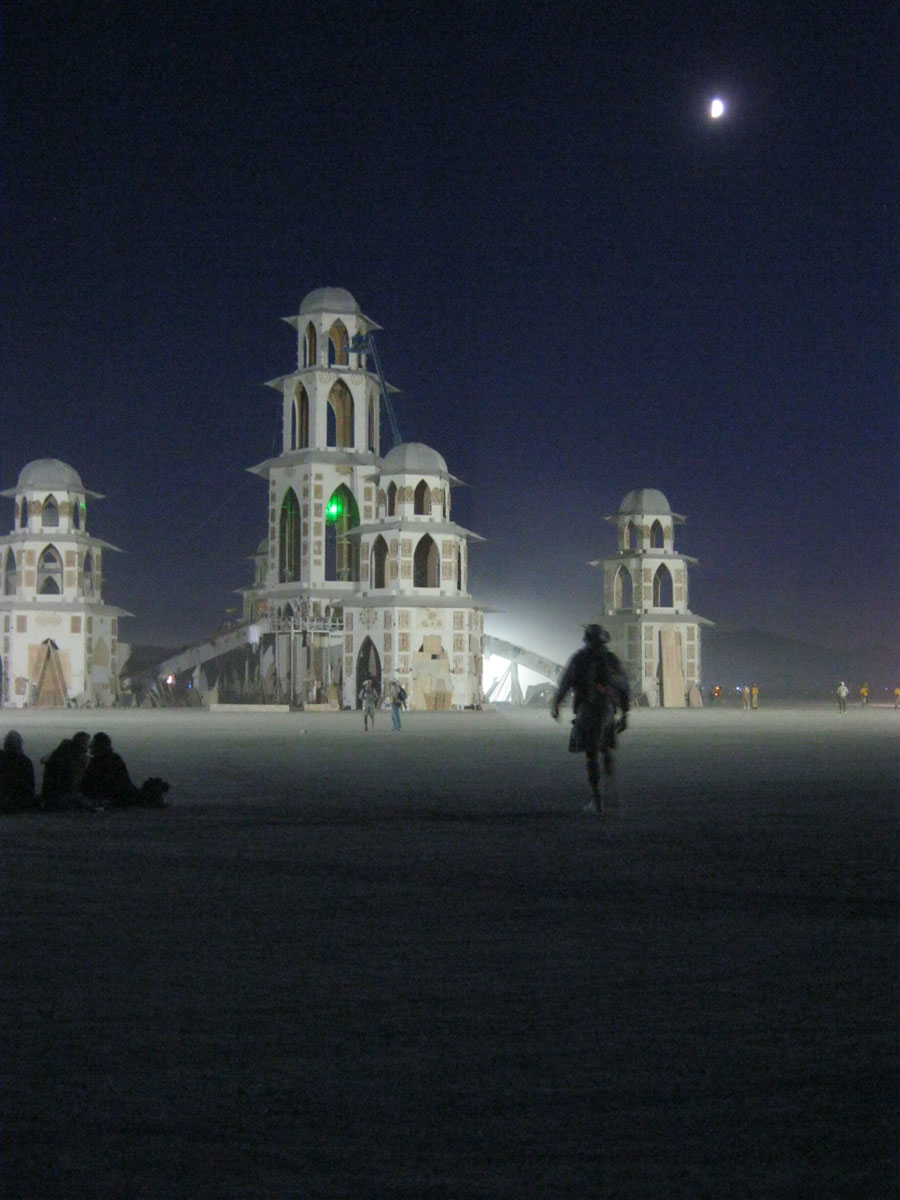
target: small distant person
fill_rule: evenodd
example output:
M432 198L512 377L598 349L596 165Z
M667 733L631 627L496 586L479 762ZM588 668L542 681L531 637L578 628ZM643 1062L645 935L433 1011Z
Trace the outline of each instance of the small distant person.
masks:
M584 639L585 645L573 655L565 669L552 704L551 716L558 720L560 707L570 690L573 694L574 717L568 750L575 753L582 752L586 755L586 769L591 795L584 811L599 814L603 812L603 797L600 784L599 757L602 753L607 793L612 794L614 771L613 755L617 734L625 731L630 702L627 676L618 658L606 647L610 635L599 625L591 624L585 628ZM621 714L617 722L616 711Z
M861 687L859 692L860 698L861 707L867 707L869 695L869 688L867 683L864 683Z
M753 682L750 693L750 706L752 710L757 710L759 706L759 688L757 684Z
M900 709L900 686L894 688L894 709L896 710Z
M359 693L359 699L364 717L364 730L369 731L369 721L371 720L373 732L374 728L376 707L379 697L371 678L366 678Z
M392 680L390 684L390 701L392 724L393 730L399 730L401 727L401 712L405 704L407 697L407 693L398 680Z
M65 739L43 760L44 768L41 793L41 807L47 811L61 811L91 807L85 804L81 790L82 781L89 760L90 734L80 730L69 739Z
M6 734L0 754L0 813L19 813L36 809L35 776L32 761L25 755L23 738L18 731L12 730Z
M104 732L97 732L90 743L91 756L82 781L82 790L85 797L98 806L108 809L125 808L134 806L160 808L167 807L162 795L169 790L169 785L158 777L151 777L139 788L134 785L122 757L113 750L110 736Z
M742 709L749 710L751 706L751 693L748 685L743 685L741 692L741 697Z
M846 713L847 709L847 699L849 695L849 690L844 681L841 681L836 691L839 707L839 711L842 713Z

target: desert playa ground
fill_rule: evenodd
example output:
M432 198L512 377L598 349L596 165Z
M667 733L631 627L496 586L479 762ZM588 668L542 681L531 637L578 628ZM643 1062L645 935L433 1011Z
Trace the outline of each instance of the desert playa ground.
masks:
M0 713L0 729L19 728L35 761L76 728L107 729L138 780L159 773L172 783L170 810L2 818L2 1195L82 1200L374 1197L408 1200L534 1197L878 1198L898 1195L898 712L823 708L636 712L620 749L620 804L603 822L585 815L583 761L566 753L567 722L553 723L546 711L408 714L396 735L385 713L368 735L357 713L268 715L190 711Z

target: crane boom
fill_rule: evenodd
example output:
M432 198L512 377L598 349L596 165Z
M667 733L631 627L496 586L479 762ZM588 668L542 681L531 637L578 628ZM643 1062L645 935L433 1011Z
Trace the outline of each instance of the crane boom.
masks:
M352 352L359 354L371 353L373 358L379 382L382 397L388 416L394 446L399 445L402 440L393 407L385 381L374 335L371 331L365 334L356 334L353 338L349 347Z

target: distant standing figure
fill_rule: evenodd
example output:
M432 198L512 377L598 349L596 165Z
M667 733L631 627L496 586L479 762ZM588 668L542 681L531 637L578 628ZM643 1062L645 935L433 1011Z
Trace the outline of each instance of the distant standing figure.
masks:
M754 710L758 709L759 693L759 686L755 683L751 686L750 699L750 707Z
M393 729L398 730L401 728L401 712L407 698L405 690L397 680L392 680L390 686L390 698L392 725Z
M374 727L376 706L379 698L373 682L371 678L367 678L364 682L359 694L359 698L364 716L364 728L367 732L369 728L369 722L371 719L373 731Z
M84 807L81 791L82 781L88 762L91 737L86 731L79 731L70 739L64 739L43 762L44 766L41 795L41 807L49 812Z
M0 754L0 812L11 813L28 811L37 808L35 792L35 778L33 764L25 754L22 736L14 729L6 734Z
M894 689L894 710L900 709L900 685Z
M840 713L846 713L847 707L847 698L849 695L849 690L844 681L841 681L837 689L836 690L838 699L839 709Z
M609 634L597 624L586 626L584 637L585 645L573 655L565 669L553 702L551 713L554 719L558 718L560 706L571 689L573 696L573 705L575 712L569 744L570 752L584 752L591 798L584 810L589 812L603 813L603 800L600 785L599 755L602 754L607 791L612 791L614 771L613 754L616 743L616 734L625 731L630 703L627 675L617 657L607 649ZM616 722L616 710L622 714Z
M862 707L866 707L868 702L869 692L868 684L864 683L860 689L860 699Z
M751 706L751 694L749 686L744 685L741 690L742 709L749 710Z

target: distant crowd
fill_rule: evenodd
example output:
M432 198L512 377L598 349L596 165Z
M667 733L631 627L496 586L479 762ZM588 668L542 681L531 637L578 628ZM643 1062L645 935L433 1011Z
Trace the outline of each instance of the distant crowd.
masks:
M132 782L124 760L114 751L108 734L99 731L92 737L86 732L79 732L62 742L42 761L43 771L40 792L37 788L34 765L26 754L22 735L13 729L6 734L0 754L0 813L90 811L136 807L166 808L165 794L170 786L158 777L150 777L139 787Z

